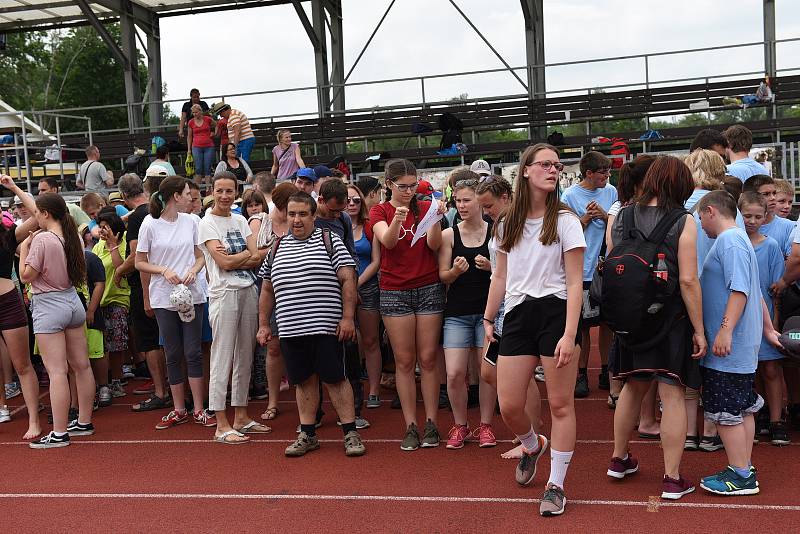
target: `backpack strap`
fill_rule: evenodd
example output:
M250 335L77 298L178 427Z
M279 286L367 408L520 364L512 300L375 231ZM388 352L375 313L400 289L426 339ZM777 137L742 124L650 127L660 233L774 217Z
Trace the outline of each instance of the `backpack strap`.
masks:
M334 254L332 240L331 236L331 232L329 228L322 228L322 237L325 248L328 254L330 259L333 260L333 256Z
M665 239L668 233L675 223L689 213L683 208L675 208L663 216L647 238L652 243L660 245Z
M275 240L274 240L269 252L267 256L267 263L271 273L273 263L280 243L283 236L276 236Z

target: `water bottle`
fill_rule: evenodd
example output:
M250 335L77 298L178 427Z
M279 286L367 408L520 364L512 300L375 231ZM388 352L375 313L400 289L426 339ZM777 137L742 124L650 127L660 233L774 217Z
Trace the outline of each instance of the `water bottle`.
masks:
M662 280L665 284L668 280L668 270L665 258L665 254L659 253L657 256L657 261L656 268L654 271L655 278ZM657 302L650 305L647 311L650 314L656 314L663 308L663 304Z

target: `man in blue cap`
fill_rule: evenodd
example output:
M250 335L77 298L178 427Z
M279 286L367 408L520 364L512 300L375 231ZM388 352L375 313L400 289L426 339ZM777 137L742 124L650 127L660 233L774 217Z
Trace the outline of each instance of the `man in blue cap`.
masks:
M297 171L296 178L294 183L298 190L305 192L310 195L316 200L318 197L319 188L321 184L319 178L312 168L302 168Z

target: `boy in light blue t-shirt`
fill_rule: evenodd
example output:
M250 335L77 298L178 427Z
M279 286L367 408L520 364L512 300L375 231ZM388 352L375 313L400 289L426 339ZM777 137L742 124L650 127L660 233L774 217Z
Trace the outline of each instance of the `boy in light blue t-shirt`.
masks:
M580 161L581 181L565 190L562 194L561 200L577 214L583 227L587 246L584 256L583 274L584 304L582 322L582 338L579 368L575 391L575 398L586 398L589 394L587 370L590 345L590 327L600 326L599 345L602 366L599 381L599 389L610 389L610 381L608 371L608 355L613 337L610 329L600 322L599 308L589 306L588 292L604 243L608 217L608 211L618 197L616 189L608 183L612 161L600 152L590 151L583 156ZM618 395L618 391L612 391L613 398Z
M775 210L777 202L777 188L772 177L765 175L757 175L750 178L745 184L743 188L743 193L751 191L759 194L767 201L767 214L758 232L774 239L780 247L784 258L788 257L791 253L792 244L794 236L795 223L791 220L775 216Z
M754 391L755 375L762 335L773 345L780 346L761 295L757 257L746 233L736 226L735 219L737 206L732 196L723 191L714 191L703 197L697 205L703 230L715 241L705 260L701 280L703 300L703 316L709 348L701 363L703 367L703 397L704 417L716 425L725 448L729 464L722 472L701 479L701 487L712 493L727 495L751 495L760 491L751 459L755 426L754 415L763 405L763 399Z

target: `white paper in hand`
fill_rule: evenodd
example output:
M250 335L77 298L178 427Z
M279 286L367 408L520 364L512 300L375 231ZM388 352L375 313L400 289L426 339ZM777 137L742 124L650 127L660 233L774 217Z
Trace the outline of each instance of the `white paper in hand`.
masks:
M439 202L433 199L427 212L423 218L419 223L412 239L411 246L413 247L414 245L431 227L442 219L443 215L438 213Z

